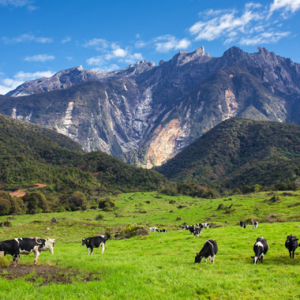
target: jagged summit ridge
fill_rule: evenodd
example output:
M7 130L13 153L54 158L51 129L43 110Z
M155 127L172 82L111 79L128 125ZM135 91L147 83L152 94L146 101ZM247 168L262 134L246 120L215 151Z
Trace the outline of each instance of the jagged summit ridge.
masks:
M14 97L0 96L0 112L18 119L25 120L56 130L79 142L86 151L101 150L121 159L127 163L150 168L164 163L203 134L224 120L237 116L252 119L299 123L300 103L300 65L260 47L256 53L247 53L236 47L229 48L221 57L212 57L205 53L204 47L200 47L193 52L181 51L168 61L161 61L159 65L144 60L121 70L110 72L104 72L93 70L83 70L81 66L57 72L52 78L43 78L23 84L14 91L14 95L32 93L32 95L20 98Z

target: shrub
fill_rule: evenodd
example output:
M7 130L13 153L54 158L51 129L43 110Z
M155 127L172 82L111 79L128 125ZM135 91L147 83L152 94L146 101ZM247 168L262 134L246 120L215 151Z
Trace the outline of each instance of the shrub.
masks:
M105 211L109 211L113 208L115 207L115 203L111 200L109 199L111 198L107 198L103 200L100 200L99 203L99 209L101 209Z
M104 220L104 216L101 214L99 214L93 219L98 220Z
M0 268L5 268L9 267L10 264L7 258L3 256L4 257L0 257Z
M124 229L120 232L119 238L129 238L135 236L142 236L149 235L149 231L143 226L142 225L138 225L130 224Z
M9 200L2 198L0 198L0 215L5 215L9 214L11 208L11 204Z
M33 214L41 212L49 212L47 205L47 201L44 195L40 193L36 192L31 192L33 193L26 193L26 195L22 198L25 204L26 202L27 204L27 213L29 214Z

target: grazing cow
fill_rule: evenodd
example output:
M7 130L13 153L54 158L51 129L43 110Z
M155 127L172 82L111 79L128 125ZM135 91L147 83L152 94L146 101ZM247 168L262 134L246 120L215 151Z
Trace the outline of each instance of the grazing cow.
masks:
M4 251L4 255L9 254L13 256L13 267L15 267L18 265L20 253L19 243L17 239L12 239L14 240L8 240L0 242L0 251Z
M195 238L196 234L198 238L200 234L201 236L201 229L202 228L199 227L195 228L195 229L193 233L194 234L194 238Z
M216 253L217 255L218 249L217 243L215 240L211 239L205 242L203 247L199 253L196 253L195 259L195 263L200 263L203 257L206 264L207 257L211 261L209 262L214 263Z
M166 233L168 231L166 229L163 229L159 231L162 232Z
M262 264L263 263L263 259L265 254L266 254L269 249L269 246L266 240L262 236L261 238L257 238L257 240L255 244L253 249L255 253L255 256L250 257L254 259L254 264L257 264L260 259Z
M193 234L195 230L195 226L194 225L190 225L192 226L188 226L190 227L188 228L191 234Z
M121 234L119 233L115 233L114 236L116 240L119 236Z
M202 225L202 229L203 228L209 229L210 228L210 224L208 223L200 223L200 228Z
M17 239L19 244L20 254L25 254L27 255L31 253L34 253L35 255L34 265L36 265L42 248L45 248L45 240L40 239L40 241L38 241L36 237L34 238L19 238ZM47 247L46 251L48 249Z
M159 232L158 228L154 227L150 227L149 230L153 232Z
M242 228L246 228L246 226L245 222L241 221L240 222L240 227Z
M252 219L252 223L254 227L253 228L253 229L257 229L258 225L258 222L256 221L253 220L255 219Z
M296 249L297 249L299 245L298 243L298 239L294 235L291 235L287 236L287 239L285 243L285 247L287 248L289 252L290 258L294 258L294 253Z
M89 256L91 250L91 256L93 253L93 248L99 248L100 245L102 248L102 255L104 252L105 248L105 244L107 240L108 239L104 236L102 235L100 236L87 238L83 238L82 241L82 245L86 245L88 250L88 254Z

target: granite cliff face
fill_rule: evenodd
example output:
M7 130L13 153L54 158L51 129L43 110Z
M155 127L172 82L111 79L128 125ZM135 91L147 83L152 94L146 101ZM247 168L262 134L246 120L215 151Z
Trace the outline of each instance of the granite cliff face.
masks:
M59 72L52 77L27 82L5 96L0 96L0 112L18 119L23 119L53 129L70 137L81 144L86 151L102 150L128 163L149 168L161 165L203 134L221 122L235 116L260 120L300 123L300 64L294 63L289 59L278 56L264 48L259 48L258 53L246 53L235 47L229 49L220 57L210 57L202 46L191 53L185 51L177 54L169 61L161 61L158 67L151 62L142 61L123 70L108 73L93 71L86 71L79 67ZM24 95L31 95L20 97L7 97Z

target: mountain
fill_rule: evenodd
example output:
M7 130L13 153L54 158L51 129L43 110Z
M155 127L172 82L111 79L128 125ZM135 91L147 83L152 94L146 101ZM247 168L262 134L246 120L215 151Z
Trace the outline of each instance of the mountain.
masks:
M15 120L10 117L0 115L0 182L5 183L41 182L51 185L51 192L69 193L75 191L82 191L88 194L109 193L115 193L119 191L155 190L162 184L167 184L167 179L155 171L130 166L102 152L84 153L79 144L67 137L52 130L48 129L23 121Z
M128 164L150 168L163 164L205 133L221 122L235 116L259 120L266 120L299 124L300 100L300 64L294 63L289 59L278 56L262 47L257 53L247 53L236 47L229 48L221 57L212 57L204 53L204 48L200 47L191 53L185 51L177 53L170 61L161 61L157 67L151 62L142 61L123 70L112 72L83 71L80 67L62 71L49 78L26 82L8 94L12 96L27 94L32 95L19 97L0 96L0 112L18 119L26 120L60 132L78 142L86 152L100 150L117 157Z
M300 126L292 124L288 124L276 122L247 120L240 118L233 118L224 121L202 136L165 164L155 169L172 181L201 183L212 187L239 188L245 185L250 185L259 184L267 186L281 182L292 181L300 175Z

